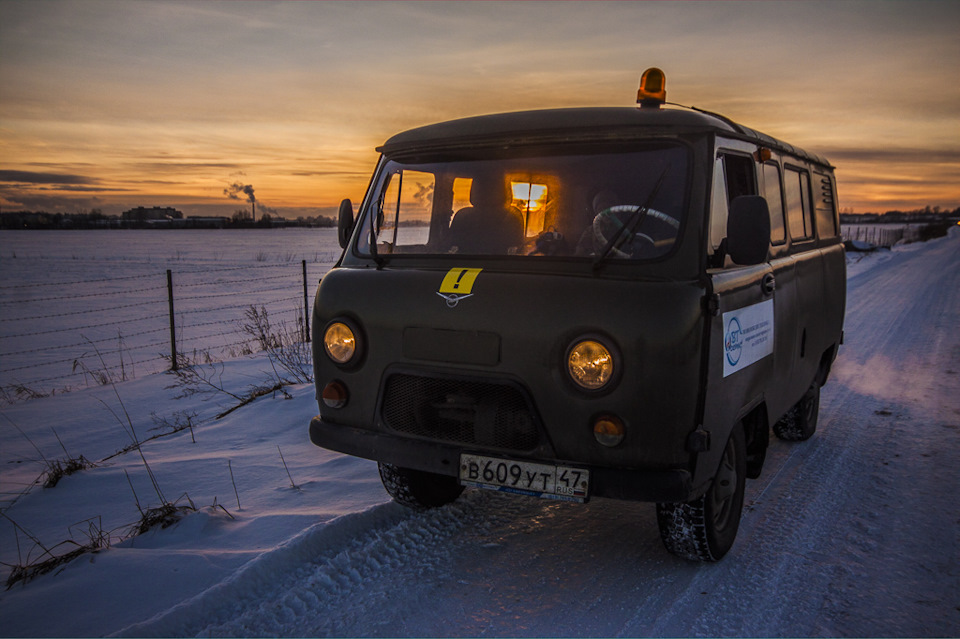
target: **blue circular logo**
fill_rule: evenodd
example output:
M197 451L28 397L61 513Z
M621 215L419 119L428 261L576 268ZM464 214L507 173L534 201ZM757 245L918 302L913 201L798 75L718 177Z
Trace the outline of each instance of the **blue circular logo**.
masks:
M737 318L733 317L729 322L724 340L724 348L727 360L731 366L736 366L740 359L743 347L741 326Z

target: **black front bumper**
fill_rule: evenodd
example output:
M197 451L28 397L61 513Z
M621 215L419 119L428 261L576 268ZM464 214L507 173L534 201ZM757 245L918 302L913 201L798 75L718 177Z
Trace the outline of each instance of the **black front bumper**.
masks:
M395 465L444 475L457 476L460 456L462 452L484 454L491 453L458 445L417 439L325 422L319 415L310 421L310 437L312 442L319 447L354 456ZM559 463L588 469L591 474L590 496L649 502L677 502L690 500L693 495L692 477L686 469L650 470L590 466L566 460L523 459L519 460L543 463Z

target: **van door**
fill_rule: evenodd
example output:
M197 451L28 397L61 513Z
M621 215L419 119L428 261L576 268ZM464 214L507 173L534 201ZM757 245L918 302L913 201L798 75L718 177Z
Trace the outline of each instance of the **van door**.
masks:
M824 294L822 273L823 269L823 257L816 246L810 198L810 175L804 168L784 164L784 185L790 241L790 252L796 268L797 311L796 316L797 325L792 354L792 373L785 383L785 392L789 393L785 400L788 404L781 409L788 410L793 403L806 392L816 374L825 338L821 308Z
M724 253L722 240L714 250L713 267L707 270L712 292L709 308L709 337L705 368L706 378L702 423L710 438L710 450L697 456L694 483L699 488L706 488L717 469L720 457L733 426L750 410L764 401L764 394L774 373L777 303L781 294L771 263L748 266L735 265ZM725 227L729 203L738 196L760 194L755 160L750 146L740 143L737 150L723 151L716 156L711 211L711 245L719 234L719 226Z

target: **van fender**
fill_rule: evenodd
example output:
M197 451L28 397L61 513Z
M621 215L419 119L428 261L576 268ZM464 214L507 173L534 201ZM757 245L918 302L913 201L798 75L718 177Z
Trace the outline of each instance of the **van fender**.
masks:
M707 489L717 469L724 446L734 428L743 428L747 450L747 478L754 479L760 476L769 442L769 417L765 396L761 393L742 406L732 424L725 428L712 430L710 434L711 445L710 450L697 454L694 466L693 498L697 497Z
M833 344L823 353L821 359L815 379L816 383L822 387L826 382L832 369L832 365L837 356L839 348L837 344Z

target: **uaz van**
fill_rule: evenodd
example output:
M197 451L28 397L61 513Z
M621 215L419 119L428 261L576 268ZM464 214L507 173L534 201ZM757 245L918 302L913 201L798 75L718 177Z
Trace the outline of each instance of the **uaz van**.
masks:
M717 561L731 548L739 525L746 479L760 476L771 429L780 439L805 440L816 430L820 394L841 343L845 301L845 259L839 234L833 167L823 158L700 109L666 107L662 71L644 72L636 107L556 109L480 116L435 124L397 134L385 142L369 187L356 215L349 199L340 205L339 238L345 252L317 289L313 316L313 352L319 414L310 422L310 437L317 446L377 461L384 486L395 501L416 508L437 507L456 499L467 486L576 502L598 497L655 502L661 537L669 552L693 560Z

